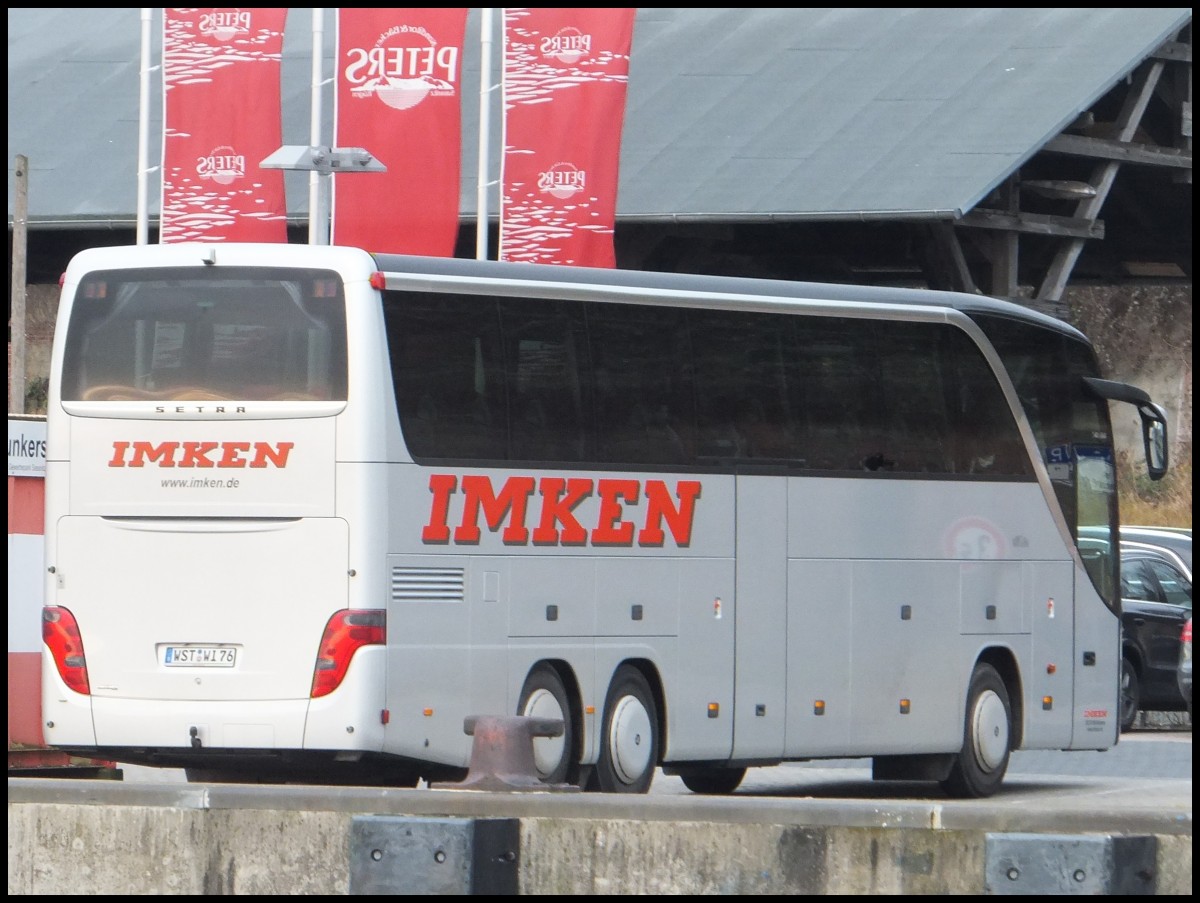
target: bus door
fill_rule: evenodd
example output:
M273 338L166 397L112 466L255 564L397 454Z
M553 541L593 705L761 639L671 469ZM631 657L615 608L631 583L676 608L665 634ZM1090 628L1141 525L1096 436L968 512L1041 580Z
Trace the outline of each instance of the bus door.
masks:
M736 476L735 679L734 744L733 759L771 758L780 756L784 747L786 702L787 606L787 477Z

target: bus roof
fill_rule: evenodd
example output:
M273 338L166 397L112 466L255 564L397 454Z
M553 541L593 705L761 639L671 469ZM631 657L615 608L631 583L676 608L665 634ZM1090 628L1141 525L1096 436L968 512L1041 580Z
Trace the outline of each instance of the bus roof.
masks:
M1053 317L1009 301L976 294L926 289L832 283L801 282L764 278L736 277L492 261L456 258L431 258L392 254L373 254L376 264L384 274L426 274L436 276L495 279L574 285L608 285L625 288L643 288L648 290L748 295L771 299L818 299L826 301L886 305L900 305L957 310L966 313L992 314L1032 322L1085 341L1086 337L1073 326Z
M1086 342L1086 335L1063 321L1012 302L981 295L916 288L804 282L771 279L587 267L388 254L371 254L375 267L385 275L398 277L427 276L458 280L502 280L534 284L688 293L695 295L735 295L771 301L799 300L916 308L1003 316L1041 325ZM166 244L125 246L86 249L75 256L67 273L82 269L172 266L228 263L289 266L362 266L369 257L362 249L339 246L183 242Z

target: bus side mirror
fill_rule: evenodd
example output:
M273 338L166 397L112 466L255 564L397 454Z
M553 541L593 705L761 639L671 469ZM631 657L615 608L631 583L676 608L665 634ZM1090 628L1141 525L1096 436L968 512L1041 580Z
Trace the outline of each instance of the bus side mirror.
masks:
M1142 420L1142 431L1148 475L1151 480L1161 480L1166 474L1168 467L1168 443L1166 415L1162 408L1152 403L1142 403L1137 406Z
M1166 413L1161 407L1151 401L1149 396L1144 390L1125 383L1085 376L1082 381L1097 397L1113 401L1125 402L1136 406L1142 421L1143 442L1148 475L1151 480L1158 481L1164 477L1168 468L1168 442Z

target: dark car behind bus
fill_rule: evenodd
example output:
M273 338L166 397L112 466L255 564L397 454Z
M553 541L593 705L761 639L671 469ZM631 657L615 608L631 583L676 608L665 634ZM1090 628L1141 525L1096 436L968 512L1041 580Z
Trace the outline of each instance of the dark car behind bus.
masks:
M1139 711L1190 711L1190 682L1186 699L1180 683L1181 640L1186 622L1190 621L1192 605L1190 561L1186 565L1181 555L1169 548L1143 542L1121 541L1122 625L1121 726L1124 731L1132 727Z

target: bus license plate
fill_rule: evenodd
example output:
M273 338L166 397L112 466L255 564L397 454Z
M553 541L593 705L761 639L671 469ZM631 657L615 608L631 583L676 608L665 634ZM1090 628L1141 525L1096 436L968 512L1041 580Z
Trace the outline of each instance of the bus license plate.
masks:
M196 646L166 646L164 653L164 665L170 667L234 667L236 663L236 647Z

